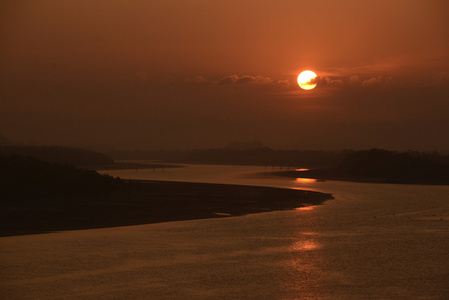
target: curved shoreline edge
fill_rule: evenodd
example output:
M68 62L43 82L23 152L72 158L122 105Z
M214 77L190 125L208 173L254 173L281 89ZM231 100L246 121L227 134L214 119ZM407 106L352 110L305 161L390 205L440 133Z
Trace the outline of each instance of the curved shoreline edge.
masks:
M47 233L61 231L150 224L164 222L236 216L280 210L288 210L308 205L319 205L330 199L333 199L332 195L323 193L310 191L256 186L165 181L137 181L140 185L139 190L107 196L85 197L66 197L35 199L19 205L10 204L2 208L0 215L2 222L0 226L0 237L33 234Z

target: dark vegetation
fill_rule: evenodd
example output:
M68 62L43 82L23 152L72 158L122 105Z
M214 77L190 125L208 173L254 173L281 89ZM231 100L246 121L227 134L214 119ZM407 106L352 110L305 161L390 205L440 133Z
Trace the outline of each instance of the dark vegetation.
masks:
M181 167L181 166L161 164L156 163L152 164L145 164L121 162L116 162L110 157L105 154L87 149L63 147L57 146L0 146L0 156L16 155L28 157L33 157L47 162L71 165L79 167L100 170L146 168L164 168Z
M74 196L107 195L124 188L129 184L118 178L114 178L108 175L101 175L94 170L80 169L71 165L64 165L56 163L51 163L31 157L27 157L16 155L11 155L7 156L0 156L0 196L2 201L18 201L34 199L41 197Z
M102 153L84 149L55 146L0 146L0 155L5 156L13 154L27 157L29 156L49 162L63 164L68 164L76 166L84 167L100 165L111 164L114 162L112 158Z
M403 152L397 152L378 149L373 149L369 150L361 151L351 153L346 156L337 167L325 169L298 172L296 171L280 172L276 174L287 176L296 177L309 177L314 178L344 180L373 182L390 183L397 183L440 184L449 184L449 167L448 158L435 153Z

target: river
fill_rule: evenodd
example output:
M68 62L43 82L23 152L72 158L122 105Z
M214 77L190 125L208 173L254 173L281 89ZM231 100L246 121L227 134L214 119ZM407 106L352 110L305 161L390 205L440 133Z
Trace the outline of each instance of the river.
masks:
M272 171L263 167L190 165L184 168L148 169L106 171L111 175L128 178L257 185L314 190L333 194L335 198L322 205L294 210L256 214L240 217L173 222L147 225L76 231L0 238L1 277L0 292L1 299L449 299L449 186L374 184L331 181L322 182L267 176L252 176L255 172Z

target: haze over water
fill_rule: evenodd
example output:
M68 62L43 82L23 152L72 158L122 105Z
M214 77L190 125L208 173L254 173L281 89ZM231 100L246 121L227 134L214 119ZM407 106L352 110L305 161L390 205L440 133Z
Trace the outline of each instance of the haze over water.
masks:
M180 169L111 171L113 175L128 178L174 180L250 184L310 189L332 193L335 198L322 205L299 210L265 213L239 217L176 222L136 226L1 238L2 278L0 287L3 299L80 299L116 299L131 298L172 299L217 299L230 298L255 299L446 299L449 292L449 186L369 184L330 181L322 182L304 182L274 177L250 178L247 174L264 171L264 167L192 166Z

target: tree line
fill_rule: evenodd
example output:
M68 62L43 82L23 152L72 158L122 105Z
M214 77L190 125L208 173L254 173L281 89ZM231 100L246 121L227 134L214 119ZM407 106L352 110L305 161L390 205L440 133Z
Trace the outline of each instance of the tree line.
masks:
M112 158L102 153L85 149L56 146L0 146L0 155L6 156L13 154L19 155L27 157L27 156L34 157L41 160L54 163L67 164L86 167L99 165L110 164L114 162Z
M5 203L14 200L30 200L42 197L75 196L73 197L83 196L108 195L116 191L129 187L130 183L126 182L119 178L114 178L108 175L102 175L93 170L83 169L78 168L72 165L46 162L33 157L28 157L17 155L12 155L4 156L0 155L0 200Z

